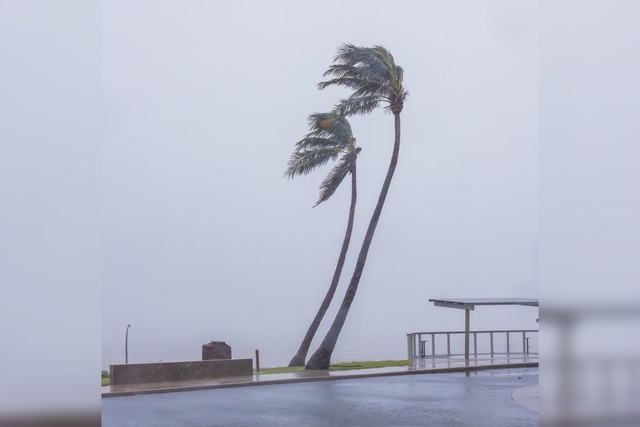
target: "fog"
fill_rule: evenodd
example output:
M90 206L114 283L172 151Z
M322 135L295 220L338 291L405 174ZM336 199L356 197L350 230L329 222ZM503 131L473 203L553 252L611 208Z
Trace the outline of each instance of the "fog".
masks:
M637 338L640 325L639 263L640 241L638 183L640 179L637 160L640 155L638 119L640 92L637 77L640 67L640 57L635 46L638 39L637 19L640 15L640 4L634 1L605 2L591 0L582 2L543 2L539 12L546 17L541 33L540 102L540 257L539 262L541 351L540 368L540 425L549 427L577 425L640 425L640 342Z
M371 248L359 290L334 354L334 361L406 357L406 332L464 328L462 312L433 307L428 297L537 297L538 107L537 8L535 2L414 2L402 4L402 18L392 19L387 2L324 2L322 9L297 2L148 2L110 1L102 5L103 128L102 161L103 284L102 289L103 367L124 361L125 328L129 322L129 362L200 359L201 345L214 339L228 342L235 357L252 357L254 349L260 349L263 366L285 365L295 352L329 285L346 226L350 193L347 185L315 209L319 185L331 166L291 181L281 177L295 142L305 135L307 114L327 111L349 91L337 88L318 92L316 86L341 43L386 46L405 70L405 85L410 92L402 116L402 143L397 171ZM393 141L393 117L380 111L352 119L354 134L363 150L359 158L359 196L351 248L336 297L341 300L387 168ZM472 328L536 328L537 310L525 307L477 309L472 316ZM320 342L335 312L335 301L310 350Z
M0 212L0 332L3 342L0 370L0 425L17 426L14 416L75 418L77 425L100 425L100 369L124 360L124 332L130 322L130 361L199 359L201 344L218 338L232 344L235 357L248 357L259 347L264 365L285 364L299 342L328 285L346 222L348 194L342 187L329 202L311 210L326 169L291 182L281 177L294 142L304 135L306 114L326 110L347 92L314 90L340 43L384 44L406 70L406 85L411 93L404 111L400 161L354 305L333 359L404 357L405 332L462 328L461 312L429 306L428 297L538 296L541 302L540 425L577 425L581 422L638 425L638 241L638 98L638 5L635 1L447 2L343 4L323 2L322 6L290 3L114 2L21 0L0 2L0 195L3 203ZM360 202L352 251L357 251L390 155L392 132L390 116L379 113L352 121L360 146ZM537 310L526 307L479 308L472 313L472 327L533 327ZM352 253L336 298L340 297L354 265Z

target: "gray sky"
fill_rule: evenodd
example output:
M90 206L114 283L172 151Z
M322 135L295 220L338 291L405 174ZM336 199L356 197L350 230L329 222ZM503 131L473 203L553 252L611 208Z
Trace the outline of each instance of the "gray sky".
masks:
M580 394L570 398L593 412L603 400L618 411L629 403L637 415L637 399L624 384L605 381L638 357L637 316L605 318L594 307L616 315L621 305L638 303L640 228L638 224L640 57L637 49L639 4L634 0L544 0L537 2L425 2L363 5L322 3L322 12L307 4L217 4L64 0L0 1L0 330L1 344L0 423L7 413L99 411L100 403L99 367L122 361L125 323L132 322L132 361L196 359L203 341L226 339L239 357L247 357L258 346L266 363L285 363L298 343L328 283L346 220L348 193L342 188L327 205L312 209L323 173L293 181L280 179L293 143L304 134L306 114L328 109L345 91L317 92L314 87L341 42L386 45L407 70L406 83L412 94L403 113L403 143L400 162L357 298L335 355L343 359L389 354L402 358L406 331L461 327L460 314L427 306L429 296L536 295L538 282L542 307L585 315L569 335L550 319L543 324L541 393L551 402L560 377L549 362L558 351L568 349L571 363L598 362L575 378ZM358 247L388 161L392 134L390 117L379 114L353 122L362 151L360 213L353 245ZM515 310L479 310L472 316L477 327L531 326L535 315L526 308Z
M411 91L402 115L402 143L398 168L368 258L360 288L333 357L337 360L404 356L406 332L463 328L461 312L434 307L426 301L434 297L537 297L538 202L538 46L536 1L398 2L390 9L388 2L327 1L320 4L295 2L109 1L102 6L103 134L102 163L103 220L102 297L103 367L124 361L124 331L130 322L130 362L199 359L201 344L222 339L232 346L235 357L250 357L256 347L267 365L284 365L295 351L329 284L344 232L350 194L346 187L315 209L318 187L329 167L292 181L281 178L294 143L306 133L306 115L327 110L349 91L336 88L320 92L315 87L341 43L386 46L405 70L405 85ZM388 164L393 140L393 117L378 112L352 121L354 133L363 150L359 158L359 197L351 251L336 298L341 300ZM471 320L476 328L536 328L537 310L521 307L477 309ZM324 324L316 337L312 352L328 327ZM333 306L324 323L333 319Z

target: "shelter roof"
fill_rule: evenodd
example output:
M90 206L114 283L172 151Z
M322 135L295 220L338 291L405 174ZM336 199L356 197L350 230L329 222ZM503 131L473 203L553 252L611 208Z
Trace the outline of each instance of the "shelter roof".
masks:
M533 306L538 307L539 305L538 299L532 298L439 298L437 299L428 299L436 306L473 310L476 305L514 305Z

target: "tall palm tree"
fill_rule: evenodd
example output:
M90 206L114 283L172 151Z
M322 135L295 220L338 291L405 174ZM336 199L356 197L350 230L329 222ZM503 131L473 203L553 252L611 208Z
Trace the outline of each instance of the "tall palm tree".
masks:
M296 148L290 159L285 175L292 178L298 175L307 174L316 168L341 155L340 159L321 184L319 199L314 207L330 198L347 174L351 173L351 201L348 218L348 222L340 253L330 286L298 350L291 360L288 366L304 366L309 347L326 312L333 298L342 272L352 233L357 196L356 167L357 156L360 151L353 136L351 127L347 119L335 112L310 115L309 121L311 132L303 139L296 144Z
M319 84L320 90L334 85L343 86L354 90L348 98L341 100L336 109L346 116L367 114L381 105L394 116L395 138L391 160L379 196L377 204L371 217L352 277L339 310L330 328L318 349L307 362L306 369L328 369L333 351L357 291L369 250L381 213L397 164L400 145L401 129L400 114L403 108L405 99L408 93L403 86L403 69L395 64L394 58L388 50L381 46L367 47L360 47L345 43L339 49L333 63L323 75L333 77Z

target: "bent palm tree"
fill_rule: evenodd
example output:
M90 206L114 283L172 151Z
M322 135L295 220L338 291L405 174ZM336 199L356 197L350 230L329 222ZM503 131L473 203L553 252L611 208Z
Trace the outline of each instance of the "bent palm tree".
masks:
M368 226L352 277L339 310L330 328L318 349L307 362L306 369L328 369L332 354L356 293L366 261L367 256L396 167L398 159L400 143L400 115L408 92L403 88L403 69L396 65L392 54L382 46L367 48L346 44L340 47L334 61L324 75L334 77L318 85L320 89L335 85L345 86L354 90L351 96L340 101L337 108L344 116L366 114L385 103L385 109L394 115L395 138L391 161L374 211Z
M330 172L320 186L320 198L314 207L326 200L333 194L349 172L352 178L352 194L347 227L339 257L330 286L297 352L291 360L288 366L304 366L309 347L322 320L334 296L344 264L352 233L357 196L356 183L356 161L360 148L355 145L356 141L352 133L351 127L347 119L334 112L330 113L314 114L309 117L311 132L303 139L296 144L296 149L290 159L285 175L292 178L298 175L309 173L316 168L342 155L338 163Z

